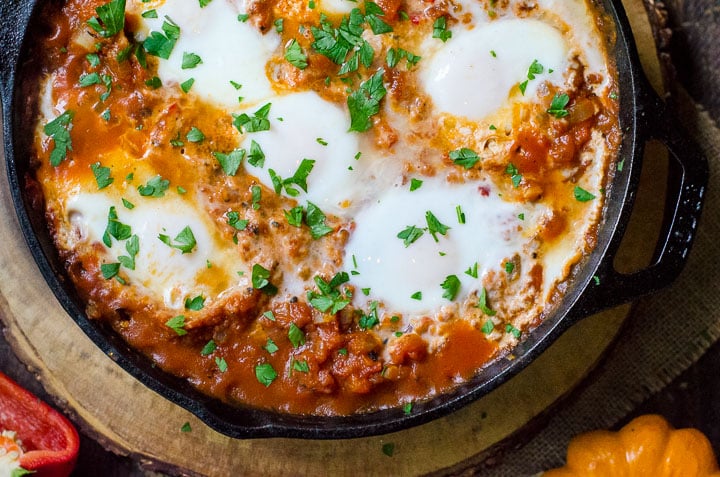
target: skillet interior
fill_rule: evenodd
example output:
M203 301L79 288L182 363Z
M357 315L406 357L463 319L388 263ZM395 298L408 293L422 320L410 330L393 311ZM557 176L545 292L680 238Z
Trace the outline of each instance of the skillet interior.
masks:
M30 39L41 37L39 16L41 11L33 1L11 2L16 14L29 23L26 30L22 21L18 24L22 34L16 37L3 35L4 46L19 55L20 61L4 72L4 92L5 146L9 179L18 216L29 246L48 284L68 313L94 342L123 368L153 390L195 414L215 429L234 437L271 437L340 438L359 437L395 431L423 423L453 411L486 394L524 368L565 330L579 319L601 309L633 298L626 287L620 287L612 278L617 278L612 262L628 221L639 179L643 144L650 124L648 119L659 112L659 104L639 69L639 63L626 18L618 0L603 0L602 5L616 26L616 43L611 53L618 69L620 93L620 124L625 132L621 152L625 167L615 175L612 186L608 191L604 219L599 228L598 242L594 251L579 264L572 282L559 306L513 350L514 360L501 358L479 372L476 377L453 390L415 406L410 416L398 408L345 417L298 416L228 405L199 393L184 380L165 373L154 367L150 360L130 347L103 322L89 320L84 313L84 306L65 273L45 224L44 207L25 179L32 175L32 166L25 158L30 157L34 112L33 98L37 90L37 66L31 54L32 46ZM641 283L633 293L640 294L666 284L675 277L666 273L653 283ZM602 286L595 286L592 277L599 276ZM664 253L666 244L661 243L658 251ZM683 263L674 263L673 273ZM60 2L50 1L51 6Z

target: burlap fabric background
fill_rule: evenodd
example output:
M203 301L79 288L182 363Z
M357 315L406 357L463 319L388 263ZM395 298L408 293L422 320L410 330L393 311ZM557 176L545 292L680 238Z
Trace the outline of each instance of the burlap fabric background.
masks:
M720 336L720 177L717 170L720 157L720 130L703 110L693 103L682 89L675 88L673 101L685 127L701 146L710 163L710 180L701 225L686 268L671 288L636 303L624 331L596 372L591 375L589 384L582 387L549 420L547 427L520 449L502 453L500 465L484 470L483 475L514 476L534 475L542 470L562 465L569 440L575 435L588 430L613 427L645 399L665 386L699 358ZM482 466L471 471L472 462L448 471L449 474L471 474L481 472Z

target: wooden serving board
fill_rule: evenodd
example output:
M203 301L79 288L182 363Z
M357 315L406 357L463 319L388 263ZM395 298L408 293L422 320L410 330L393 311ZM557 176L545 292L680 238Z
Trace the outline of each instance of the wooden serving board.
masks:
M134 456L151 468L158 468L175 473L210 475L350 475L425 474L449 468L470 460L478 462L497 444L511 436L521 440L525 426L575 387L593 368L620 330L630 308L625 306L588 318L572 328L526 370L487 396L451 415L419 427L383 436L350 440L316 441L285 439L242 440L225 437L209 428L191 414L144 387L99 350L83 333L61 307L45 283L24 242L12 206L3 160L0 167L0 273L0 318L6 326L6 337L20 359L38 376L45 388L85 431L113 451ZM645 201L640 193L636 214L644 217L641 225L629 229L620 262L639 267L648 262L656 234L646 221L657 207L657 194ZM649 23L641 0L623 0L631 19L646 70L659 90L662 82ZM664 188L663 149L650 148L642 182L652 189ZM383 444L394 444L393 457L383 454ZM191 423L192 432L180 432L185 422Z

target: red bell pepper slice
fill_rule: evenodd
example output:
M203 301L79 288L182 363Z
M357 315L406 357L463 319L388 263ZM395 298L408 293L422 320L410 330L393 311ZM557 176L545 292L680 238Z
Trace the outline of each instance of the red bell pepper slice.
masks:
M32 471L34 477L67 477L75 466L79 448L79 437L77 431L66 418L9 378L0 371L0 430L15 431L24 449L19 458L21 468Z

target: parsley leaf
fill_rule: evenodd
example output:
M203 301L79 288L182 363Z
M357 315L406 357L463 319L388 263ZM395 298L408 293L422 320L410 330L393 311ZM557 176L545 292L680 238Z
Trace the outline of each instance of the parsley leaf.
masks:
M447 231L451 228L443 224L439 221L431 211L426 211L426 220L428 227L428 232L432 235L434 240L438 242L437 234L446 235Z
M300 69L300 70L304 70L308 65L307 60L307 56L304 54L300 45L295 39L292 39L287 46L285 50L284 56L287 61L294 66Z
M251 116L245 113L238 115L234 117L233 125L237 128L239 132L256 132L270 130L270 123L267 118L271 107L271 103L267 103L259 109Z
M204 141L205 137L201 130L196 127L193 126L189 132L187 133L186 137L189 142L195 143L199 143L203 141Z
M449 275L441 285L441 286L445 291L442 296L450 301L454 300L458 293L460 289L461 283L456 275Z
M477 303L476 307L482 309L483 313L489 316L495 316L497 311L490 309L488 302L488 298L487 291L485 287L480 290L478 305Z
M211 354L215 351L217 347L215 342L211 338L211 340L207 342L200 352L201 356L207 356Z
M346 307L351 301L342 294L338 288L341 285L349 281L349 275L345 272L338 272L328 283L321 276L315 276L314 280L320 293L312 291L308 291L307 296L308 302L315 308L324 313L335 314Z
M420 188L422 186L423 182L423 181L418 179L412 178L411 181L410 186L410 190L411 192L416 190Z
M148 181L146 185L141 185L137 188L140 195L144 197L150 197L159 198L164 196L167 189L168 189L170 181L164 179L159 175L158 175Z
M262 168L264 165L265 155L260 146L254 139L251 142L250 152L248 156L248 163L253 166Z
M119 263L111 263L109 264L101 264L101 272L104 279L110 279L116 276L119 272L121 264Z
M110 185L114 182L114 178L110 177L111 171L109 167L101 166L100 162L96 162L90 166L95 177L97 185L99 190L104 188Z
M488 318L483 325L481 329L481 330L484 334L488 335L492 333L494 329L494 324L492 320Z
M186 298L184 304L186 309L194 311L198 311L204 308L205 298L201 295L191 298Z
M291 323L289 329L288 334L288 338L295 349L305 344L306 340L304 332L294 323Z
M103 37L107 38L115 35L124 29L125 19L125 12L126 0L113 0L108 3L100 6L96 8L97 17L91 18L88 22L89 26Z
M434 21L433 28L433 32L432 37L437 38L444 42L445 42L452 37L452 31L447 29L447 21L446 17L439 17Z
M70 110L66 111L44 126L44 133L53 139L54 145L50 155L50 162L52 166L57 167L67 156L67 151L72 149L72 142L70 132L73 126L72 121L74 117L74 112Z
M171 240L170 237L164 234L159 234L158 239L170 247L180 250L184 254L191 253L197 244L193 233L189 226L185 226L175 238Z
M266 295L273 295L277 293L277 287L272 284L269 280L271 272L263 267L259 264L255 264L252 269L251 280L252 284L255 289L263 291Z
M167 17L162 26L164 34L153 30L148 37L144 40L143 45L144 48L147 53L164 59L169 59L171 53L175 46L180 34L180 28Z
M518 188L522 180L522 176L516 166L512 163L508 163L505 170L506 174L510 175L512 183L514 188Z
M385 14L384 10L375 3L370 1L365 1L365 19L370 26L373 33L377 35L392 32L393 28L378 17L386 15Z
M582 202L587 202L592 200L596 198L595 195L582 188L578 186L575 186L574 191L574 196L577 201Z
M397 238L402 239L406 248L420 238L423 234L425 230L412 225L407 227L403 230L397 234Z
M182 60L181 69L192 69L202 63L202 60L200 56L194 53L183 52L183 56Z
M307 362L308 361L301 361L293 360L293 365L292 363L293 370L300 372L307 373L309 372L309 366Z
M241 231L246 229L249 222L248 220L239 218L239 213L235 211L230 211L226 213L227 217L227 224L236 229Z
M185 315L178 315L168 320L165 325L174 330L178 336L182 336L187 334L187 332L184 328L185 324Z
M273 354L279 350L279 348L276 344L272 339L268 338L265 346L263 347L266 351L272 355Z
M387 92L383 84L383 79L384 71L380 70L360 85L359 89L351 93L348 98L347 102L351 117L351 125L349 131L364 132L371 128L372 123L370 118L379 112L380 108L380 101L383 99Z
M306 222L310 229L313 239L318 239L327 234L333 231L333 229L325 224L326 216L318 207L310 202L308 202L307 205Z
M288 211L284 211L284 214L289 224L295 227L301 227L304 214L304 210L302 206L297 206Z
M368 330L379 324L379 319L377 311L378 301L373 301L370 305L370 311L367 315L363 314L358 321L358 325L361 330Z
M466 169L471 169L480 159L477 153L470 149L466 148L462 148L457 150L449 152L449 156L457 166L458 165L462 166Z
M128 225L121 223L118 219L118 217L115 206L111 206L108 215L108 223L102 239L104 244L108 247L112 247L112 242L111 237L119 241L126 240L130 238L132 234L131 227Z
M565 109L569 101L569 96L566 94L560 94L556 93L552 99L550 107L547 111L547 113L554 116L559 119L565 117L570 113Z
M237 149L227 154L216 152L212 152L213 156L217 159L225 173L230 176L234 176L236 174L239 167L246 154L245 149Z
M221 373L225 373L227 371L228 367L226 360L222 357L216 357L215 360L216 366L217 364L218 369Z
M125 242L125 247L128 254L127 256L119 256L118 261L125 267L131 270L135 270L135 258L139 251L139 239L137 235L133 235Z
M256 378L259 382L267 387L277 378L277 373L274 369L270 363L264 363L256 366L255 371Z

